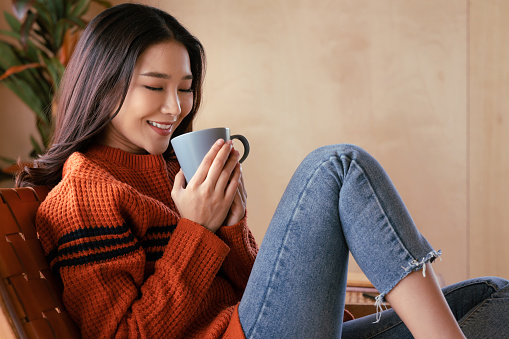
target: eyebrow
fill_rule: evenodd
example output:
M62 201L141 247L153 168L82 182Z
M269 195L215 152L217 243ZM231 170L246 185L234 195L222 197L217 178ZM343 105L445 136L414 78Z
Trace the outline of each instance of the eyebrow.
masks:
M158 72L147 72L140 75L142 76L146 76L158 78L168 80L166 79L171 79L171 76L167 74ZM184 80L192 80L193 78L193 76L191 75L187 75L182 78Z

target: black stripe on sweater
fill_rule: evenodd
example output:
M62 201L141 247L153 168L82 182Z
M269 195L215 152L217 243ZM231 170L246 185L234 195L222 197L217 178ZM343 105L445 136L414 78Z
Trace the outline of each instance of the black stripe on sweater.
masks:
M173 232L176 228L177 225L175 223L174 225L164 226L157 226L149 227L146 233L146 236L154 234L173 233Z
M70 242L81 239L95 237L99 236L120 235L131 232L130 227L126 224L114 227L103 227L105 226L97 227L90 227L76 230L66 234L61 237L58 242L58 247Z
M169 237L162 238L148 239L144 240L141 242L141 246L146 249L148 249L154 247L163 247L167 245L169 241L170 237L168 236Z
M48 254L48 259L51 263L57 256L65 256L78 254L81 252L104 249L110 247L114 247L131 243L136 243L135 237L131 234L127 234L126 236L119 238L107 239L103 239L81 243L60 249L59 250L55 249Z
M47 257L50 263L59 256L77 254L82 251L91 250L113 246L123 245L135 241L128 225L124 224L116 227L92 227L79 229L63 235L58 241L57 247L48 253ZM110 239L89 240L92 238L103 236L110 236L113 235L121 236ZM62 249L62 246L68 243L77 241L79 243Z
M52 268L58 271L60 268L65 267L84 265L92 263L101 262L107 261L114 258L132 253L138 250L140 247L139 243L130 246L103 252L95 253L89 255L73 258L66 259L57 261Z
M171 234L175 230L176 225L152 227L148 229L146 234L149 238L142 241L141 244L135 238L127 224L115 227L93 227L81 229L66 234L59 239L58 246L49 253L47 257L50 263L54 263L53 269L57 269L61 267L82 265L97 262L110 260L120 256L132 253L143 247L147 252L147 260L154 261L162 256L162 252L157 249L157 247L163 247L168 244ZM111 236L115 235L117 236L109 239L102 239L92 240L93 238L103 236ZM79 243L62 248L63 245L71 242L77 242ZM83 254L88 251L92 251L92 254ZM163 237L155 238L154 235L159 235ZM63 259L70 256L71 258ZM124 246L130 244L130 246Z

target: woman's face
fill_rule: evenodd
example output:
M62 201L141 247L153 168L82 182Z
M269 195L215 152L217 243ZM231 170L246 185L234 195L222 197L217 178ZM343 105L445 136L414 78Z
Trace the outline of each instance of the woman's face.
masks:
M189 55L184 45L175 41L171 41L152 46L143 53L136 62L131 81L125 100L119 112L105 129L101 143L132 153L138 153L163 154L168 147L172 133L191 110L193 105L192 76Z

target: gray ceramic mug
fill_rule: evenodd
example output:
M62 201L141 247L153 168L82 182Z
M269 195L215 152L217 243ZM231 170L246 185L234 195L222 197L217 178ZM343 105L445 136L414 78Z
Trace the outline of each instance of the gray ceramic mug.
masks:
M237 139L242 142L244 149L243 157L238 161L242 163L247 158L250 149L248 140L243 135L230 135L230 131L229 128L211 128L183 134L172 139L171 143L184 174L187 182L189 182L201 163L204 157L218 139L222 139L226 141L233 139Z

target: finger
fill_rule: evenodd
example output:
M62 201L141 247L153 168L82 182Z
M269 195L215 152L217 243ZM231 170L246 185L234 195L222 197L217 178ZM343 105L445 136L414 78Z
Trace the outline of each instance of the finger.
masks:
M219 150L210 164L203 180L203 182L208 184L212 189L216 189L215 188L217 181L221 174L225 165L229 158L230 153L232 148L232 144L229 140L228 142L224 143L220 150Z
M245 206L242 200L240 193L237 188L237 191L234 197L233 202L230 209L229 214L231 215L233 212L235 208L237 211L241 209L244 210L245 210Z
M195 173L195 174L191 180L195 182L201 183L205 180L212 165L215 159L219 152L223 149L225 145L225 141L222 139L218 139L212 146L203 159Z
M243 187L242 176L242 174L240 177L236 195L235 200L235 202L243 205L244 207L246 204L246 199L245 188Z
M233 146L231 141L228 141L218 153L212 164L210 168L207 176L207 180L216 187L217 183L220 178L225 176L225 172L227 176L233 170L236 160L231 158L235 156L235 151L233 151ZM225 185L221 187L224 189Z
M242 166L240 163L240 172L241 172L239 188L241 191L244 203L247 199L247 192L246 187L244 181L242 170Z
M181 168L178 173L176 175L174 179L174 187L183 188L185 187L185 177Z
M242 182L242 176L241 179L239 182L238 193L240 201L244 207L244 209L247 205L247 195L244 186Z
M174 183L171 194L172 196L172 198L177 194L183 189L185 188L185 178L182 169L180 169L178 173L176 175L174 179Z
M231 180L235 169L238 163L240 157L240 153L234 149L230 154L230 155L223 168L217 181L216 188L217 191L224 191L228 185Z
M238 189L240 181L240 174L241 176L240 169L240 164L237 162L233 171L231 178L225 191L225 198L228 199L232 199L229 201L233 202L233 199Z

